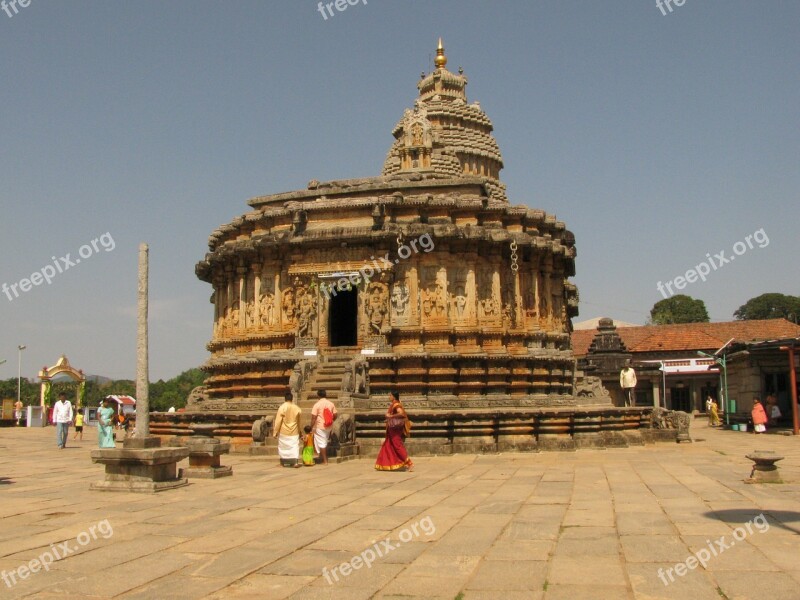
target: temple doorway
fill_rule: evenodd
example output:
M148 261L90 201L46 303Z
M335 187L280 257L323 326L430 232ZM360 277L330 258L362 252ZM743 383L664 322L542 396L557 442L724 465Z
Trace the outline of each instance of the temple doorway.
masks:
M330 298L328 331L329 329L329 343L331 347L350 346L357 346L357 290L354 286L352 289L339 291Z

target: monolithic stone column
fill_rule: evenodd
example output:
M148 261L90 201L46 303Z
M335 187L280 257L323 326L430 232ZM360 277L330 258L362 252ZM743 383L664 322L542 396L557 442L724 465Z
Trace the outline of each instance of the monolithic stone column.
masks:
M149 384L148 329L148 305L149 249L147 244L143 243L139 247L138 276L138 287L137 344L136 416L136 438L145 438L149 436Z

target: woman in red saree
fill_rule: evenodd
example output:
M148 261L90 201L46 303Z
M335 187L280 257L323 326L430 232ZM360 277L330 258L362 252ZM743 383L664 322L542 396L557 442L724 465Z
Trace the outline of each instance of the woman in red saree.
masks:
M386 471L405 470L412 471L413 464L404 445L405 431L405 424L407 417L404 407L400 401L398 392L392 391L390 395L391 404L386 414L386 437L382 445L375 464L375 470Z

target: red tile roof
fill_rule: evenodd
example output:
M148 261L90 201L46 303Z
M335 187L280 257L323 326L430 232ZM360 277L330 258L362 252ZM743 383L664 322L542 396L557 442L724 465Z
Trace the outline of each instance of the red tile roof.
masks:
M654 352L669 352L703 350L716 350L732 338L742 342L747 342L795 337L800 337L800 327L784 319L736 321L713 323L699 323L653 326L621 327L616 330L628 350L633 353ZM597 329L574 331L571 336L574 354L578 357L585 356L593 338L597 333Z

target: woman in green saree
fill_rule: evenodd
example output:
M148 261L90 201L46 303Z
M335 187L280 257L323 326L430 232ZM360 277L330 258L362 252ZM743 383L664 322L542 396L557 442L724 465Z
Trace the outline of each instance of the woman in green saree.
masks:
M115 448L115 434L114 434L112 418L114 414L114 409L110 407L110 400L104 400L102 407L98 409L97 415L98 419L98 440L100 448Z

